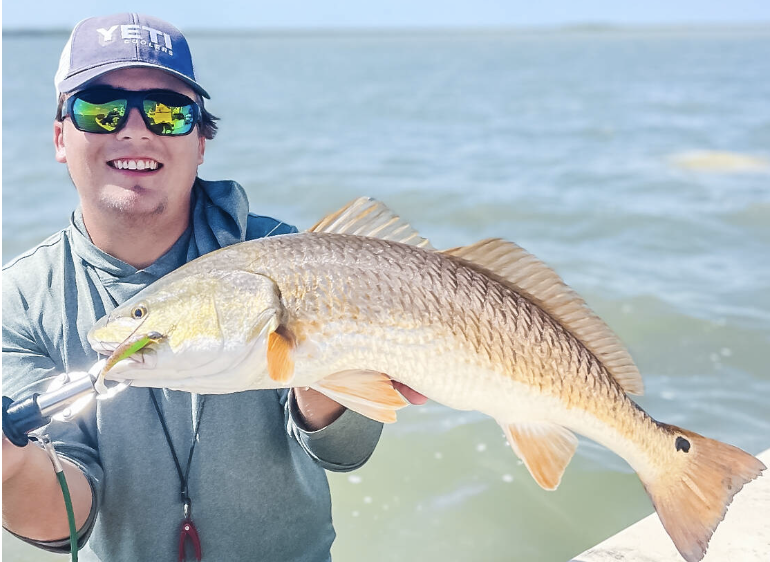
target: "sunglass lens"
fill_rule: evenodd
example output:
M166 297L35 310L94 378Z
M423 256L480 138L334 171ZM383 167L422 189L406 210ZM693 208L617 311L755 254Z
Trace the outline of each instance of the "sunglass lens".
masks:
M189 133L196 123L195 103L184 96L161 95L143 100L143 111L147 117L150 130L159 135L183 135Z
M98 100L89 100L82 97L80 97L74 101L72 108L72 118L77 127L83 131L97 133L111 133L118 129L126 112L127 104L127 100L112 100L101 102Z

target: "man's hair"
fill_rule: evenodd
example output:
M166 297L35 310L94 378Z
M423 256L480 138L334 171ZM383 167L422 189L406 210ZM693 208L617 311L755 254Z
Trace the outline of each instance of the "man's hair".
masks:
M200 96L196 94L196 101L200 107L201 111L201 118L198 124L199 135L211 141L215 136L218 130L218 126L216 122L220 118L215 116L207 110L205 108L203 100ZM66 101L72 94L59 94L55 119L59 121L63 121L63 106Z
M201 109L201 119L199 123L199 134L208 140L214 139L218 130L218 126L216 122L219 118L210 113L204 106L203 100L200 96L196 96Z

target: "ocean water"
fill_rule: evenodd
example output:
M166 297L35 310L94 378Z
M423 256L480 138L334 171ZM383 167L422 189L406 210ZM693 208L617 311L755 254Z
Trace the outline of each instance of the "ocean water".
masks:
M768 28L464 33L190 33L200 79L213 96L208 108L222 118L218 138L208 144L202 178L235 178L249 191L252 209L306 227L360 194L384 200L440 248L467 244L489 236L514 240L554 267L623 338L644 375L647 393L637 401L654 417L735 444L755 454L770 447L770 378L765 351L770 343L770 33ZM330 474L338 538L332 550L336 561L446 560L565 561L653 510L635 474L618 456L584 439L557 492L541 491L508 447L498 426L486 416L430 404L400 412L398 424L387 427L371 461L353 474ZM77 199L64 167L53 159L51 127L55 106L52 78L67 34L5 35L3 39L3 262L65 225ZM4 535L3 558L10 561L55 559Z

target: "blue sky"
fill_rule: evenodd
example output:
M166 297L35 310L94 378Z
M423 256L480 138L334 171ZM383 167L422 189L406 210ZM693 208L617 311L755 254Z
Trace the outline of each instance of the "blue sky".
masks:
M85 17L120 11L135 11L162 17L182 28L214 27L219 28L318 28L341 27L432 27L553 26L587 23L629 24L748 23L770 23L770 0L646 0L640 3L621 0L415 0L215 0L201 4L190 0L140 1L106 3L102 0L74 0L63 3L42 0L31 10L29 2L11 1L3 3L2 24L4 29L19 28L71 28L76 22Z

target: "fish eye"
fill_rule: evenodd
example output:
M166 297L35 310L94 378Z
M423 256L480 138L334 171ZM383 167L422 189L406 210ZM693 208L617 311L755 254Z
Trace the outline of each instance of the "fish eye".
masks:
M131 311L131 316L135 319L140 319L144 317L147 313L147 309L144 305L140 305L136 307Z

